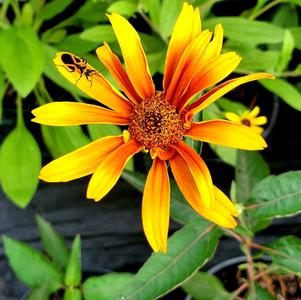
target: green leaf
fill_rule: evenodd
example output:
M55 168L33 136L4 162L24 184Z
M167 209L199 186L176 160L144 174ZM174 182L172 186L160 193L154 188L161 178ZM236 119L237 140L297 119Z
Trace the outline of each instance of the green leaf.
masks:
M228 147L221 146L213 144L209 144L210 147L214 152L222 161L231 166L234 167L236 166L237 154L237 149L232 148Z
M72 0L54 0L44 5L38 17L42 21L51 19L59 14L65 10L72 2Z
M277 300L277 298L276 298L266 290L260 286L260 285L256 283L255 286L255 294L254 296L250 291L250 289L247 294L246 300Z
M6 87L5 80L5 76L1 69L0 70L0 122L1 124L3 113L3 101L5 93Z
M284 268L290 272L297 273L300 277L301 271L301 240L293 236L287 236L277 240L270 245L269 247L277 251L268 251L268 253L271 257L274 264Z
M25 208L33 196L39 183L38 175L41 167L41 155L39 147L34 138L24 125L20 124L10 132L8 136L4 140L0 150L0 180L3 190L12 201L20 207Z
M274 93L284 100L286 103L295 109L301 111L301 95L299 91L292 85L288 82L282 79L276 78L278 79L270 80L260 80L259 83L265 87L268 90L273 93Z
M33 16L34 12L31 3L28 2L23 5L21 15L21 23L24 25L31 26L33 22Z
M69 258L69 250L63 237L57 233L50 223L43 219L41 216L37 215L36 218L40 235L43 243L44 248L46 252L60 267L65 268L66 268Z
M64 296L64 300L81 300L82 298L82 293L80 289L71 287L68 287L65 291Z
M41 76L44 66L44 58L40 42L36 33L30 27L24 26L11 26L6 30L0 31L0 62L9 79L16 90L22 97L26 97L33 89Z
M278 7L274 16L273 15L272 23L280 27L286 28L298 26L298 15L295 6L293 6L289 4L283 4L279 6Z
M277 44L282 42L284 34L284 30L277 26L271 24L267 22L260 21L256 21L245 19L241 17L220 17L208 19L204 21L204 28L208 28L213 30L216 24L221 23L224 29L224 35L231 40L243 43L255 45L260 44Z
M81 242L80 237L81 236L77 235L74 240L72 245L71 252L65 275L65 284L70 287L74 287L79 285L81 281Z
M295 48L298 48L296 49L301 50L301 27L294 27L289 29L293 37L294 41Z
M213 229L214 225L208 226L208 222L198 220L186 226L172 235L168 241L168 250L166 254L158 253L153 253L135 276L124 287L118 298L126 300L134 299L137 300L147 300L156 299L168 292L180 284L193 273L209 259L211 258L215 251L217 243L218 237L217 231Z
M216 276L203 272L198 272L184 282L181 286L184 290L196 300L228 300L230 297L230 292L226 291L222 283Z
M40 286L46 282L48 282L50 291L53 292L57 290L61 287L62 281L62 274L58 268L48 260L46 256L45 256L37 250L33 248L22 242L17 241L4 235L3 240L5 253L9 260L10 265L20 280L30 287L35 288Z
M91 136L92 140L94 140L107 136L114 136L121 135L122 133L122 131L120 127L116 125L112 124L91 124L87 125L89 135Z
M111 13L117 13L127 17L130 17L136 13L138 9L137 3L136 3L132 1L120 0L121 1L116 1L111 4L107 9L108 12Z
M116 37L114 32L111 26L109 25L96 25L98 26L91 27L83 31L80 35L80 37L82 40L95 42L100 43L104 42L105 41L108 43L114 42L116 41Z
M30 295L27 300L49 300L49 295L50 297L51 291L49 289L49 284L47 281L40 286L36 288L31 291Z
M91 277L86 280L83 284L83 293L85 300L112 300L112 292L117 296L123 289L124 285L128 283L130 279L134 278L132 273L111 273L96 277Z
M41 130L42 128L42 133L43 139L47 147L53 156L55 158L63 155L79 148L89 143L90 139L84 134L80 126L74 126L58 127L46 126L42 125Z
M157 26L159 26L159 22L161 6L160 0L139 0L139 5L143 7L143 10L149 13L152 23L156 25Z
M163 0L160 12L159 25L160 32L163 38L167 38L171 35L173 28L183 6L184 0Z
M301 211L301 171L294 171L290 172L287 172L280 175L267 177L257 184L252 191L248 204L252 204L249 208L250 213L254 219L277 217L282 217L295 214Z
M249 151L237 150L237 160L235 172L236 184L236 199L238 203L245 203L249 198L252 190L257 183L269 175L269 170L268 166L262 157L258 152L253 151Z
M282 47L276 69L279 72L281 72L287 69L288 65L290 62L292 58L294 47L294 39L292 35L289 30L285 30L284 38Z
M225 112L233 112L239 115L240 115L246 111L247 109L248 111L248 107L242 103L228 99L229 98L222 97L216 101L217 106Z

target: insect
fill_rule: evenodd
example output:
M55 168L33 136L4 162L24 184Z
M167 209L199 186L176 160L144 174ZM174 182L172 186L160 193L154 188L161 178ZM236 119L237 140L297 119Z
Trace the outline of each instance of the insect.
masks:
M69 53L63 53L61 56L61 60L63 63L63 65L58 65L56 66L61 66L65 68L67 71L72 72L76 72L80 74L79 78L75 81L75 87L79 81L82 77L83 75L90 83L90 87L92 86L93 76L100 76L100 75L96 70L92 69L90 69L87 65L87 59L81 58Z

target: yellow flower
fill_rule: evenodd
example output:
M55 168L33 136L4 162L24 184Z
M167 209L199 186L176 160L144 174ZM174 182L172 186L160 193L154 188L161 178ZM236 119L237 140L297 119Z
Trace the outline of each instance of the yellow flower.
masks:
M230 112L225 113L225 117L229 120L233 122L247 126L258 133L258 134L262 134L264 130L260 125L265 125L267 122L267 117L265 116L258 116L260 112L260 108L257 106L252 110L247 110L245 111L240 115Z
M114 88L106 79L84 60L66 52L58 53L54 61L61 73L81 90L107 107L81 103L65 102L50 103L33 110L35 122L48 125L61 126L89 124L115 124L128 126L127 137L113 136L102 138L51 162L41 170L40 178L49 182L67 181L88 175L93 174L88 186L87 198L99 201L108 193L118 180L127 161L135 154L142 150L149 151L153 160L145 185L142 203L142 217L144 231L147 239L154 251L166 252L170 210L170 187L167 166L168 161L175 179L182 193L194 210L207 219L221 226L232 228L237 225L233 216L237 216L237 210L229 199L213 184L209 170L200 156L183 141L185 136L201 141L248 150L260 150L267 146L262 137L246 126L223 120L214 120L199 122L192 122L193 116L198 113L220 97L241 84L259 79L272 78L270 74L262 73L252 74L227 81L217 86L193 102L190 101L202 91L224 79L237 67L241 58L234 52L221 54L223 30L221 25L217 25L213 34L207 30L201 31L200 11L185 3L174 27L167 52L163 84L163 91L156 91L149 70L148 64L138 34L126 19L115 13L108 16L117 37L123 55L125 69L107 43L97 49L97 56L113 76L123 93Z

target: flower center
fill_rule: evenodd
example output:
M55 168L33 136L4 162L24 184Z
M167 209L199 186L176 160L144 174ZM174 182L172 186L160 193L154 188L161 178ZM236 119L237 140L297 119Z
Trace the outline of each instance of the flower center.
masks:
M128 129L132 137L134 138L147 150L157 147L164 149L168 149L172 145L177 143L183 139L184 129L182 121L174 106L166 102L166 100L162 92L156 92L155 95L141 101L139 105L135 106L129 120L129 127Z
M242 124L247 126L250 127L251 123L248 119L245 119L241 120L241 122Z

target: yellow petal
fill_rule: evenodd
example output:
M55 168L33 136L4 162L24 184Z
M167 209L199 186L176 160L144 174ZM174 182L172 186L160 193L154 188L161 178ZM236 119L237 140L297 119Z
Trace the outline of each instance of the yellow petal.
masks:
M81 90L92 98L96 100L110 108L118 112L128 115L132 112L132 104L116 89L97 71L90 65L88 63L84 63L82 58L80 58L71 53L65 52L58 52L54 60L54 63L59 71L64 77L75 85ZM81 74L78 67L72 66L72 64L67 64L65 57L69 58L70 60L75 58L82 61L81 65L85 67ZM89 71L89 76L84 72Z
M180 154L185 161L192 175L195 179L195 182L205 206L211 208L214 203L212 181L210 173L206 165L199 155L190 147L183 142L179 142L178 144L174 145L175 150Z
M262 134L264 130L262 127L251 125L250 128L260 135L262 135Z
M241 149L248 150L261 150L268 146L267 145L263 138L254 131L248 127L244 125L239 124L224 120L211 120L209 121L205 121L192 124L190 129L185 132L185 135L197 140L219 145Z
M133 155L141 150L141 146L138 145L135 140L132 139L127 142L123 144L106 156L106 157L101 163L93 175L89 183L87 193L87 198L97 201L101 200L112 188L115 185L119 178L123 169L127 162Z
M233 89L240 85L251 81L263 79L273 79L274 77L273 75L266 73L255 73L253 74L252 74L237 78L230 80L227 81L219 85L205 94L199 99L190 105L188 105L186 109L193 114L195 114L199 112L224 95Z
M101 62L102 62L112 75L118 84L119 86L124 92L129 99L135 104L139 103L142 99L141 98L136 92L130 80L119 59L111 50L108 44L104 42L104 45L100 47L96 50L97 55Z
M212 59L212 58L217 56L220 55L221 49L222 51L223 37L223 29L221 24L217 24L215 27L215 30L214 35L212 40L207 47L205 52L204 55L204 59L207 60L207 61Z
M42 168L39 178L45 181L50 182L65 182L88 175L94 172L97 168L102 160L109 154L117 148L124 142L122 136L118 136L114 137L110 136L95 141L89 144L59 158L54 160Z
M231 201L220 191L213 185L213 194L215 198L214 204L212 208L207 208L204 206L204 202L200 195L199 191L196 185L194 176L193 176L184 160L179 154L175 154L175 155L170 161L172 172L181 192L185 198L194 210L202 216L218 225L229 228L232 228L236 226L236 222L231 215L237 215L237 212Z
M148 174L143 194L142 209L142 214L143 228L147 239L153 250L156 252L160 251L164 253L167 251L167 244L170 209L170 187L168 174L165 162L157 158L153 160L153 164Z
M99 106L81 103L71 102L53 102L48 104L43 105L33 110L32 112L35 117L32 121L42 124L46 125L59 126L80 125L87 124L115 124L124 125L128 123L128 118L122 114Z
M217 83L222 80L234 71L238 65L241 59L235 52L230 52L218 56L211 59L211 61L208 61L206 66L199 71L196 68L195 73L188 86L185 92L181 97L178 102L177 106L180 111L192 97L203 90Z
M170 40L166 56L163 85L164 91L167 91L180 58L187 46L201 31L200 22L196 19L200 16L197 8L194 13L192 5L191 5L184 1L183 7L174 27Z
M257 117L250 120L252 126L253 125L265 125L267 122L267 117L265 116L259 116L261 117Z
M136 31L128 21L120 15L114 13L108 16L113 28L119 43L123 56L128 75L138 95L143 99L145 99L153 95L154 95L155 91L153 82L150 73L146 57L140 41L140 39Z
M174 73L170 84L165 92L166 94L166 99L174 105L177 105L177 100L182 93L187 89L187 85L191 80L194 74L195 74L195 70L201 68L197 66L199 61L201 60L202 55L206 48L211 38L212 34L206 30L198 35L198 36L189 43L180 58L177 66Z
M256 117L258 114L259 116L260 110L259 106L255 106L252 111L251 110L248 114L248 116L250 119Z
M240 123L241 119L242 118L238 115L232 112L227 112L226 114L225 112L225 116L228 120L238 123Z

